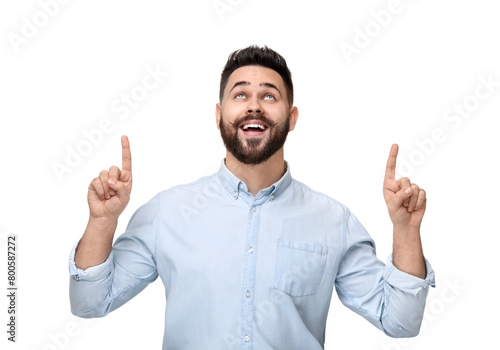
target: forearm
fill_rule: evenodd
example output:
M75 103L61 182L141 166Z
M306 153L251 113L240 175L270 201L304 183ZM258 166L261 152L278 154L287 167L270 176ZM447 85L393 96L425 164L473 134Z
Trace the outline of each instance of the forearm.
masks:
M425 260L424 258L420 235L420 229L416 227L398 227L394 226L393 233L393 264L397 269L401 271L425 280L426 274Z
M101 264L107 259L112 248L113 237L117 226L117 219L94 219L90 218L86 229L77 247L75 255L75 263L78 268L85 271L87 268Z

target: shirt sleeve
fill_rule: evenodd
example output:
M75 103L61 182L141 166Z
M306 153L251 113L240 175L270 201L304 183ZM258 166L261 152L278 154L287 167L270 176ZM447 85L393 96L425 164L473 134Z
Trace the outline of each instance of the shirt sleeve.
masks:
M336 289L340 299L343 304L363 317L391 337L409 337L416 336L419 332L423 316L429 286L435 287L434 271L426 259L427 278L421 279L398 270L392 263L392 255L388 256L386 265L376 257L375 244L365 229L353 214L348 211L346 217L343 234L344 242L343 254L336 279Z
M75 253L78 243L74 246L70 254L69 264L70 280L70 296L71 310L74 315L87 318L102 317L124 304L140 292L158 277L155 257L158 226L159 197L156 196L137 210L131 218L124 234L117 238L110 254L104 263L82 270L76 267L74 260Z

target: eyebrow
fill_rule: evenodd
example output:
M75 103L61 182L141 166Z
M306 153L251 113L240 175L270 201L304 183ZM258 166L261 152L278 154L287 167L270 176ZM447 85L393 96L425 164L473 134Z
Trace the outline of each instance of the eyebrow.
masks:
M272 88L278 91L281 97L282 95L280 91L277 86L271 83L264 82L266 83L260 83L259 86L263 86L265 87ZM234 89L239 86L246 86L251 84L250 82L246 81L240 81L235 83L229 92L229 93Z

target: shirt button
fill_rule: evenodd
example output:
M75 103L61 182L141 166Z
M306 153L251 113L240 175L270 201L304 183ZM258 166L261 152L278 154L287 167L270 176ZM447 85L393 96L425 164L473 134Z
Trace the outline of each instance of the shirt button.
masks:
M248 250L248 253L251 254L255 251L254 250L251 246Z
M245 296L247 297L245 298L250 298L250 292L251 291L247 290Z
M237 197L238 193L235 191L233 194L234 197Z
M256 212L256 207L254 206L252 206L251 210L253 211L251 212Z
M250 339L251 338L247 335L246 334L243 338L245 342L248 342Z
M242 184L239 185L240 190L243 190L244 189L244 185Z
M274 195L273 193L270 197L271 201L272 200L274 199Z

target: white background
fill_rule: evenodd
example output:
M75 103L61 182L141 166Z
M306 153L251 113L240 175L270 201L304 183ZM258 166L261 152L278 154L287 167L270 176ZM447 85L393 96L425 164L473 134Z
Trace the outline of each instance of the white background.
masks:
M68 254L85 229L88 216L86 188L99 171L121 163L120 135L129 135L133 159L134 186L131 200L118 225L120 234L134 210L161 190L216 172L225 151L216 126L214 113L221 71L230 52L252 44L267 45L284 56L292 72L300 115L296 129L289 136L284 152L295 178L349 206L376 240L378 256L384 261L391 250L391 226L382 195L382 180L391 143L400 144L399 163L408 162L414 169L404 174L428 192L428 206L422 229L424 251L436 272L437 287L430 290L424 326L418 338L405 342L393 340L341 305L334 294L326 330L326 349L417 349L498 348L498 325L490 321L498 312L498 197L498 121L500 106L500 61L498 9L494 0L457 1L401 0L395 11L390 1L309 1L221 0L231 9L219 15L212 0L170 1L69 1L43 16L42 1L4 1L0 6L2 40L0 44L0 144L2 193L0 203L1 262L0 284L6 294L6 234L18 234L18 343L7 342L6 326L1 326L1 349L159 349L162 343L165 296L160 279L125 306L104 318L87 321L71 315L68 296ZM151 66L171 73L123 119L111 107L120 96L138 89ZM53 167L55 163L65 164L69 148L75 150L85 138L83 131L97 128L102 119L110 118L113 129L59 179ZM461 120L444 118L447 109L469 102L470 116ZM419 152L417 142L431 138L436 128L442 129L440 143ZM482 101L474 97L477 87L484 97L489 91L481 85L480 77L498 84ZM0 324L7 323L7 297L1 297ZM380 26L374 16L390 9L394 12ZM345 54L341 48L358 43L357 53Z

